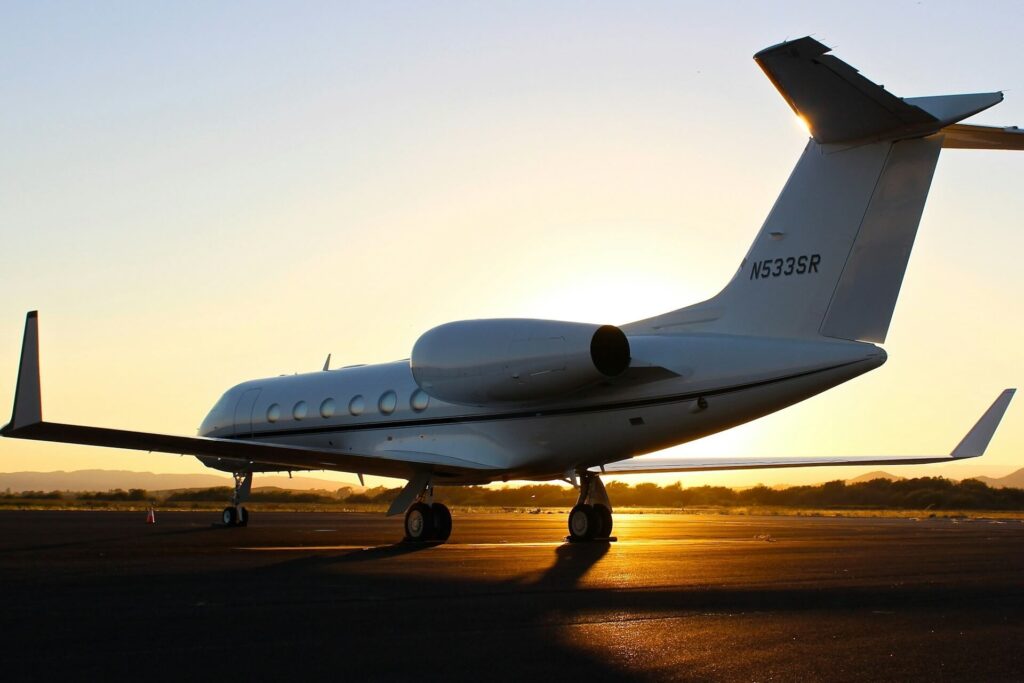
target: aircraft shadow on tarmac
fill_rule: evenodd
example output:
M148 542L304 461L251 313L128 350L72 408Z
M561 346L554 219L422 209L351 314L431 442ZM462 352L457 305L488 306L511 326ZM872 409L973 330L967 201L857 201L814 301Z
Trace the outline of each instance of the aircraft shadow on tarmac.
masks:
M565 544L555 547L553 564L543 571L498 579L457 571L448 576L431 575L412 578L400 570L401 564L390 568L400 572L404 586L431 586L430 594L446 593L450 587L461 597L470 597L478 590L491 595L502 592L519 595L525 590L560 590L571 595L586 595L587 608L596 610L683 611L768 611L777 612L843 608L880 609L895 606L925 608L982 602L1004 594L1001 587L971 586L919 587L863 586L848 585L829 587L817 586L806 588L784 585L772 588L758 587L711 587L700 582L679 586L657 586L640 589L593 588L578 586L583 577L608 554L610 544ZM256 574L265 574L301 575L306 583L315 578L318 582L331 582L331 577L356 576L361 583L372 584L382 580L394 588L394 573L383 566L371 566L395 558L430 551L443 543L403 543L334 552L311 551L309 555L250 570ZM346 568L338 574L328 571L331 567ZM358 571L359 564L366 564L366 572Z
M218 542L208 545L187 534L211 533L210 528L155 530L136 535L134 529L111 569L97 572L94 558L81 578L59 573L82 562L78 554L46 553L44 565L54 562L57 572L28 578L12 559L18 589L9 591L0 623L12 652L22 653L9 665L35 678L59 671L81 676L137 673L155 662L174 662L176 680L194 674L205 680L235 677L241 669L263 679L294 678L297 672L353 680L416 680L429 670L431 678L449 680L645 680L666 673L684 680L793 678L799 670L821 679L842 656L849 671L871 674L879 649L900 651L900 658L887 660L884 679L931 678L963 679L985 667L975 680L1003 680L1022 663L1011 618L1024 610L1024 594L1004 570L988 569L983 582L972 579L975 562L937 583L865 583L849 577L808 581L809 568L795 564L789 581L770 566L750 570L746 584L723 584L720 557L697 545L675 560L655 585L650 582L649 557L628 544L525 544L521 547L445 548L429 544L272 548L255 553ZM143 542L158 535L183 541L164 568L164 544ZM626 577L642 570L649 581L610 581L587 574L594 571ZM893 576L920 567L917 550L904 555L912 564L892 566ZM117 571L116 562L136 562L136 554L150 563L141 571ZM1019 568L1022 554L998 553L999 564ZM225 624L244 628L245 638L223 638ZM852 636L856 651L834 649L843 636ZM82 539L83 546L106 541ZM191 556L200 547L211 553Z
M537 586L558 587L568 587L577 584L582 577L608 553L611 544L605 543L566 543L557 547L554 553L556 559L551 566L537 577L524 577L517 585L528 584ZM389 545L375 546L362 549L342 551L338 554L320 554L289 561L283 564L290 570L305 567L340 565L376 562L421 552L443 545L442 543L414 543L400 542Z
M397 557L428 550L443 544L442 542L416 543L399 542L389 545L375 546L353 551L349 551L341 555L323 558L326 563L348 563L371 562Z
M567 543L557 547L555 551L555 562L533 584L540 586L569 586L577 584L583 576L607 554L610 548L609 543Z
M483 671L505 656L506 638L514 636L517 650L529 654L530 662L516 662L517 677L545 674L542 664L592 679L646 680L649 675L629 669L621 658L610 658L599 644L579 639L579 625L624 624L679 617L756 614L816 619L828 614L912 614L929 622L954 609L965 627L987 618L995 601L1006 601L1006 587L966 586L814 586L740 587L710 586L701 581L688 581L683 585L621 589L581 585L581 579L610 553L609 544L564 544L554 549L552 566L540 572L498 576L461 567L417 573L400 557L432 552L428 544L397 544L358 550L320 552L247 570L248 576L233 576L237 586L303 586L302 595L324 595L324 603L317 606L319 624L331 624L332 637L370 643L371 634L399 639L413 650L363 673L390 676L414 675L416 661L438 661L430 654L446 638L461 639L455 649L465 668L445 673L455 678L472 670ZM435 620L430 634L416 630L423 609ZM361 614L358 630L344 621L355 609ZM371 607L353 607L351 599L366 601ZM690 675L700 678L700 665Z

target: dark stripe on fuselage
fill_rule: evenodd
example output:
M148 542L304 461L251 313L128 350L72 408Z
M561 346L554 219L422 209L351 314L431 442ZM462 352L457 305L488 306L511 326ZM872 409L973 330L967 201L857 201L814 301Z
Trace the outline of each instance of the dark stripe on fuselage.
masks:
M815 375L859 363L868 359L863 359L782 377L712 390L588 406L533 410L524 410L515 412L454 416L440 418L368 422L353 424L340 424L256 432L249 434L232 435L217 437L244 440L249 439L258 440L262 438L293 436L355 431L421 427L547 417L603 412L670 404L732 393Z

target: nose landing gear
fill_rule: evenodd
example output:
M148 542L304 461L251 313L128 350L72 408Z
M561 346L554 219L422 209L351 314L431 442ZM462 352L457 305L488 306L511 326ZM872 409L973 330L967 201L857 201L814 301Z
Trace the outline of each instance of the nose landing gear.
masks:
M580 493L576 504L570 512L568 519L569 536L565 539L571 542L586 542L590 541L609 542L618 540L610 535L613 527L612 509L605 488L598 475L587 471L579 472L580 480Z
M234 489L231 505L222 510L222 525L228 527L242 527L247 526L249 519L249 512L241 503L245 502L250 495L253 476L253 472L233 472L234 482Z

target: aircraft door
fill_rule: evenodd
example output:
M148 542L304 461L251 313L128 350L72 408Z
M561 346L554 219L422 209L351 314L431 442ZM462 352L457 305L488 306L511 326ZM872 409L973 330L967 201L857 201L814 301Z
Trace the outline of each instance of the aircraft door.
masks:
M261 390L257 388L245 391L240 397L236 405L234 413L234 431L235 435L252 436L252 417L256 402Z

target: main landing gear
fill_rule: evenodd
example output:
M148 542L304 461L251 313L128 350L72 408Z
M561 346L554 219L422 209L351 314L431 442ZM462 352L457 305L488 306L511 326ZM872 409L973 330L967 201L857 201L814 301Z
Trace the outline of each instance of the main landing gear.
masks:
M429 503L418 501L407 510L405 517L405 540L413 542L445 542L449 537L452 530L452 517L449 509L443 503Z
M224 509L222 513L222 524L227 527L247 526L249 519L249 513L246 507L240 505L247 500L251 492L253 473L249 472L233 472L234 482L234 492L232 498L232 504Z
M403 489L393 501L387 512L388 516L398 515L405 511L405 542L445 542L452 532L452 517L449 509L444 504L433 502L433 489L430 472L420 472L413 475Z
M571 542L599 541L610 541L615 540L611 535L613 526L612 509L604 485L596 474L586 471L580 473L580 493L576 504L570 512L568 519L569 536L566 538Z

